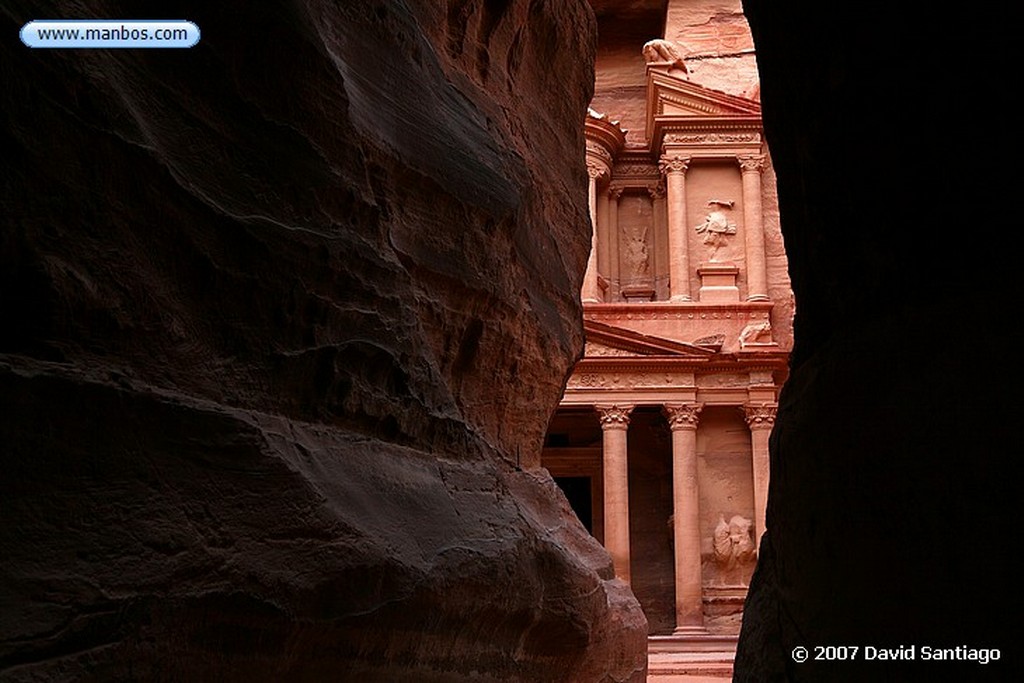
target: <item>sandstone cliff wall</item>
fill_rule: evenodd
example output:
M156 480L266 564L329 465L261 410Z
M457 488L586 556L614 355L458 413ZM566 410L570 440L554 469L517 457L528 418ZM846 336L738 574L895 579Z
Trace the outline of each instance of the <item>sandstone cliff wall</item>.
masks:
M178 11L201 27L202 41L190 51L31 51L11 39L0 46L4 97L0 329L0 520L0 680L635 681L644 678L646 621L600 547L586 534L538 463L540 439L582 343L578 294L589 243L581 121L593 86L594 20L584 1L329 2L298 0L266 3L186 3ZM133 6L96 0L76 3L6 2L0 18L9 36L32 17L133 17Z

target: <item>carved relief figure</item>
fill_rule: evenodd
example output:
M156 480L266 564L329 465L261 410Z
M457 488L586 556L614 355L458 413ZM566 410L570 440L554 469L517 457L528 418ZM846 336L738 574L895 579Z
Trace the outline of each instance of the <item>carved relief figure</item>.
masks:
M733 569L738 565L754 558L756 549L751 532L753 524L752 520L735 514L727 523L722 514L719 521L714 531L713 546L716 561L726 569Z
M644 58L647 63L669 63L672 69L680 69L687 74L688 70L684 62L678 46L674 43L670 41L662 39L656 39L646 42L642 49L642 53Z
M739 344L741 348L753 343L768 343L772 342L770 321L766 320L763 321L751 323L744 327L739 336Z
M713 199L708 201L708 205L715 207L706 217L704 222L695 227L696 232L703 236L703 243L709 246L710 251L709 261L713 262L718 261L718 251L727 244L726 236L736 235L737 229L735 223L731 223L723 209L732 209L734 202Z
M626 256L630 269L631 274L634 279L643 279L648 275L649 269L649 252L647 242L648 227L646 226L630 231L627 235Z

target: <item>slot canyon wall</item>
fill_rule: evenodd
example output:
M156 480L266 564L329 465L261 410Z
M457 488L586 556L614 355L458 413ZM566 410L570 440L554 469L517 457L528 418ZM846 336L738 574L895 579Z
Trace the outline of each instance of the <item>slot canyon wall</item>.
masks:
M187 2L146 12L198 23L203 39L191 50L30 50L12 38L30 18L138 18L133 2L13 2L0 8L0 80L4 83L0 258L0 681L210 680L504 681L643 681L646 667L646 620L602 548L585 532L538 461L544 429L583 343L578 291L590 244L582 120L593 89L594 19L586 1L535 0Z
M1021 346L1021 231L1017 228L1018 133L1013 50L1020 32L997 10L909 2L872 10L864 5L744 0L757 51L765 127L777 173L782 225L796 300L795 347L772 438L768 530L746 608L736 667L736 681L951 681L1018 680L1021 657L1019 553L1022 372L1014 355ZM1001 648L999 663L925 661L923 647ZM817 645L860 646L856 661L814 661ZM867 661L866 648L914 647L915 661ZM808 647L812 660L798 664L791 655L796 646Z

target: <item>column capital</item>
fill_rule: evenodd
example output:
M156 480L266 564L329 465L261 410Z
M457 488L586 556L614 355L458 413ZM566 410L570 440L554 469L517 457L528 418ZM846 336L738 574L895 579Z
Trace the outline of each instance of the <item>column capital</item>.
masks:
M749 404L743 406L746 420L750 429L771 429L775 422L778 405L773 403L762 403L757 405Z
M656 200L664 198L666 195L666 188L664 184L660 182L646 184L646 189L652 200Z
M676 154L665 154L660 157L659 164L659 169L662 174L679 173L685 173L688 168L692 157Z
M598 413L601 424L603 430L612 429L627 429L630 419L630 415L635 406L626 404L602 404L594 406Z
M765 163L765 156L759 154L757 155L746 155L738 157L738 161L742 172L746 173L753 172L759 173L763 170Z
M587 161L587 172L591 180L597 180L607 174L608 172L606 165L593 161Z
M663 411L669 423L671 430L688 429L696 430L699 422L699 416L704 404L689 404L681 403L679 404L664 404Z
M614 187L609 187L607 194L609 199L616 201L620 199L625 189L621 186L616 186Z

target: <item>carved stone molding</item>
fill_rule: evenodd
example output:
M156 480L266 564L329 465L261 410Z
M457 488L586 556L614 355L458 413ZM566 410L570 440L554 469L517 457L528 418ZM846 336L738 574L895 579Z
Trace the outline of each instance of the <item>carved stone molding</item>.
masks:
M666 133L663 138L664 143L689 144L708 144L731 143L757 143L761 142L761 137L760 133Z
M685 173L688 169L691 158L687 156L675 155L663 155L659 162L659 169L663 174L676 173Z
M740 167L743 172L762 172L765 165L765 157L762 155L751 155L738 157Z
M595 405L601 423L602 429L627 429L630 419L630 415L634 408L634 405L627 405L614 404L610 405Z
M685 429L691 429L696 430L699 422L699 415L703 407L703 404L664 404L663 411L667 419L672 430Z
M776 418L777 408L777 404L765 403L757 405L745 405L744 408L746 420L750 429L770 429L774 424Z
M659 176L659 172L657 168L654 164L639 164L634 163L630 164L616 164L614 174L616 178L655 178Z
M605 161L610 165L612 163L613 159L612 155L601 145L595 142L588 140L586 143L586 152L595 156Z

